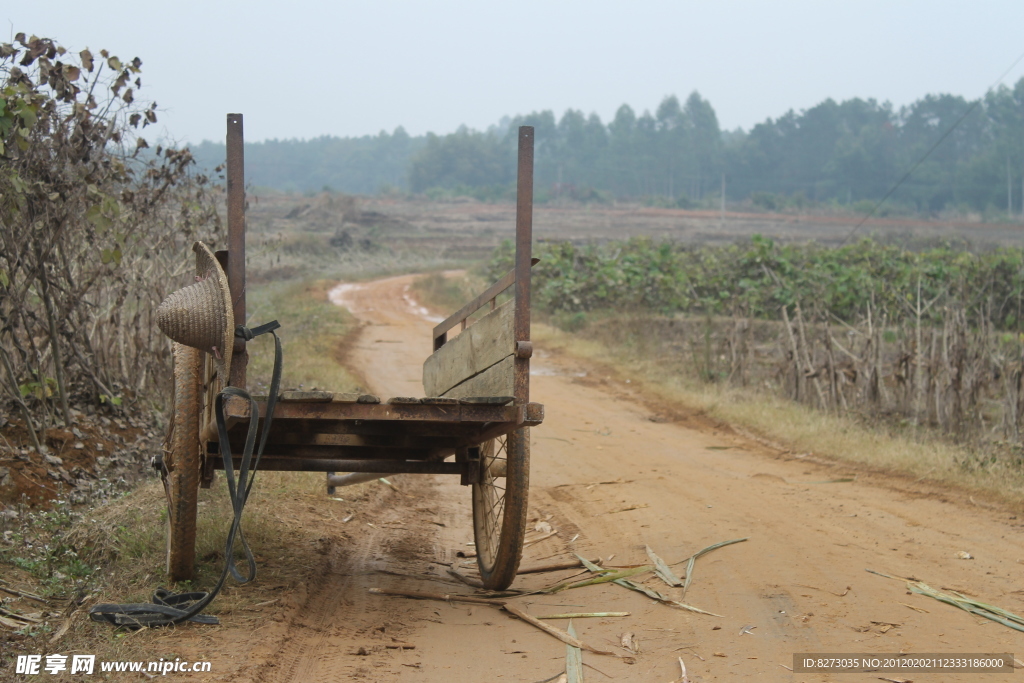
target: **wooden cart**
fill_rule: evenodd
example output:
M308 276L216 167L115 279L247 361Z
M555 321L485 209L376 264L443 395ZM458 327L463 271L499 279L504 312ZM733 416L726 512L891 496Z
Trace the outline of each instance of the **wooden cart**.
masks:
M328 472L328 488L368 480L367 474L412 473L457 475L472 491L473 526L480 574L485 588L506 589L513 581L521 558L527 515L530 449L529 428L543 421L543 405L529 402L530 324L530 286L533 176L533 127L519 128L515 269L433 329L433 351L424 364L424 398L392 398L324 392L282 392L274 410L268 442L259 466L265 470ZM198 487L209 487L216 469L223 469L213 401L224 384L246 388L246 343L237 338L228 378L219 377L208 353L174 344L174 415L171 441L161 464L168 500L167 572L174 581L193 577ZM228 250L216 253L228 276L235 321L246 321L244 195L242 115L229 114L227 140ZM229 396L223 405L232 453L240 453L251 418L249 401ZM257 398L261 428L268 401ZM512 287L512 299L496 306L498 296ZM485 306L491 310L470 325L469 317Z

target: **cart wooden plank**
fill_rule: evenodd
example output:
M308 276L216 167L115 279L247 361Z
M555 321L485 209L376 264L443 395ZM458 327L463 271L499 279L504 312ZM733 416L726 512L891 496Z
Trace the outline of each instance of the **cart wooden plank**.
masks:
M455 423L464 422L505 422L514 425L518 422L517 418L520 406L512 406L448 404L424 404L356 403L318 402L300 402L278 403L274 415L274 422L300 419L327 420L404 421ZM250 414L249 401L232 395L225 401L225 416L233 421L248 421ZM260 417L266 417L266 401L256 401ZM466 395L484 395L479 393Z
M453 442L453 438L410 435L401 433L379 434L331 434L300 432L274 433L273 429L268 441L268 445L323 446L342 446L376 448L388 447L413 449L422 448L438 448L449 447Z
M279 400L283 402L329 402L333 400L334 392L320 391L284 391L279 395Z
M514 395L513 376L514 357L510 355L482 372L464 381L445 392L444 396L453 398L486 397L490 396L499 397ZM473 404L478 406L483 404Z
M423 367L423 382L425 394L432 396L446 396L452 388L485 371L514 353L513 325L514 311L513 301L508 301L484 316L442 346L425 360ZM487 395L487 391L475 395ZM512 392L501 392L508 395Z
M259 470L323 472L368 472L384 474L393 473L434 474L462 474L466 472L468 463L445 461L421 461L333 459L283 458L262 458ZM214 469L223 469L219 458L213 458ZM240 461L235 460L233 465L237 468Z
M319 449L342 447L364 449L366 457L384 457L388 449L419 449L434 455L476 445L496 434L503 434L521 426L535 426L543 421L544 407L536 402L522 406L472 403L412 404L368 404L313 401L277 404L268 442L268 452L282 452L304 446L310 456ZM243 399L230 397L226 406L232 448L240 452L249 423L249 403ZM216 452L216 431L208 425L203 437L209 453ZM266 414L266 402L257 402L260 427Z
M264 453L264 457L308 459L365 459L396 460L422 460L454 454L455 448L435 448L431 449L419 448L326 446L275 445L267 444ZM231 439L232 455L241 453L243 439ZM219 444L212 444L211 455L219 455Z

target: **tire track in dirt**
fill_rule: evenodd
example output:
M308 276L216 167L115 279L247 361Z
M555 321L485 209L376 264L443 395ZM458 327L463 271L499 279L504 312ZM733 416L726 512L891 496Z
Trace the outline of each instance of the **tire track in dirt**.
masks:
M402 483L402 495L382 487L375 499L360 507L358 517L362 520L345 539L329 534L322 538L319 551L323 556L309 579L311 588L304 603L294 611L285 634L271 649L259 654L269 665L250 680L266 683L371 679L397 674L387 648L407 632L401 603L385 602L367 592L370 585L387 585L392 582L385 572L410 570L409 561L423 554L425 525L417 524L415 529L404 528L402 533L394 533L395 515L402 501L430 496L430 481L420 484L395 477Z

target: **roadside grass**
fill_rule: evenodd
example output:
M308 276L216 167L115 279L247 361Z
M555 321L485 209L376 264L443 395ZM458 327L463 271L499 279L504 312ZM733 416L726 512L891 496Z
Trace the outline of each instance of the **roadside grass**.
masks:
M447 314L453 313L482 291L486 285L465 273L455 277L448 277L445 273L435 272L416 279L412 284L410 288L417 298L439 311L443 311Z
M308 281L276 281L255 286L248 297L247 304L250 324L257 325L276 319L282 324L277 333L282 341L283 354L282 389L319 389L341 392L356 391L361 385L361 380L343 365L346 352L359 330L358 323L347 311L329 301L328 293L334 281L319 279ZM272 340L268 335L249 343L248 387L252 393L265 395L268 391L274 359Z

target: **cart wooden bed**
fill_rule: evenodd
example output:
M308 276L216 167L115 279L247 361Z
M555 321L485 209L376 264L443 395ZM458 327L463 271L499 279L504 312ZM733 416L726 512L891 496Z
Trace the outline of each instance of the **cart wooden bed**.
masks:
M530 269L535 262L532 258L533 127L519 128L515 268L433 329L432 350L423 366L424 398L402 397L383 399L375 396L325 392L282 392L274 409L269 438L259 466L263 470L327 472L327 489L369 479L369 474L408 473L458 475L462 484L471 488L474 533L480 576L486 588L503 589L510 585L518 569L526 527L530 451L529 428L543 422L544 406L529 401L530 327ZM245 389L247 356L243 339L236 339L228 381L218 377L212 359L197 349L174 344L175 382L173 425L169 445L160 464L168 499L167 571L174 581L193 578L198 487L210 487L216 469L223 469L214 405L216 395L225 384ZM242 115L229 113L227 139L228 249L216 253L228 276L235 321L246 322L244 192ZM232 454L240 453L251 418L249 401L230 395L223 403ZM267 408L266 397L256 399L261 429ZM511 288L512 298L498 306L498 296ZM471 322L470 317L485 307L488 311Z

